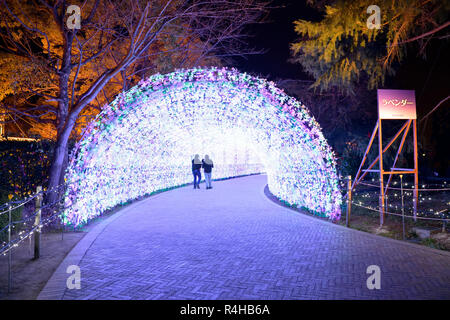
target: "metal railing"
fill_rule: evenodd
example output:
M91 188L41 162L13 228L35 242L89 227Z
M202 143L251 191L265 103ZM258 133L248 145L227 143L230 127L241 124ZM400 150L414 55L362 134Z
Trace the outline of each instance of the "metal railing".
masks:
M447 224L450 220L449 208L442 209L431 214L441 217L430 217L430 213L424 212L418 212L416 216L405 214L404 195L415 190L414 187L410 188L404 187L402 174L400 176L400 187L387 187L388 190L393 190L400 191L401 207L400 205L401 212L391 212L386 210L383 212L387 215L402 217L402 230L403 241L406 237L405 224L405 219L424 220L442 222L442 229L445 230ZM347 192L344 196L347 205L346 212L346 227L350 226L351 213L353 205L371 211L379 213L381 208L377 207L373 207L360 200L355 202L354 198L354 191L352 191L352 180L351 176L347 176ZM446 185L440 185L440 188L437 187L427 188L425 184L421 184L422 188L418 188L417 192L445 192L450 191L450 188ZM360 182L358 183L369 187L380 188L379 185L372 184L369 182ZM394 197L398 197L396 193ZM450 202L446 204L450 205Z
M8 214L8 223L1 228L0 233L0 239L6 238L6 241L2 241L0 248L0 255L4 256L8 255L8 294L12 289L12 250L20 245L20 243L30 238L34 235L34 259L38 259L40 255L40 235L43 227L53 222L60 213L64 209L62 205L63 196L50 203L43 204L43 199L51 193L55 193L62 194L61 190L66 186L63 184L48 190L43 190L41 186L38 186L36 192L29 197L20 201L11 201L1 206L0 216ZM36 201L31 213L23 217L23 212L21 219L17 220L12 219L14 210L23 210L25 205L29 205L32 200ZM44 217L42 212L45 212Z

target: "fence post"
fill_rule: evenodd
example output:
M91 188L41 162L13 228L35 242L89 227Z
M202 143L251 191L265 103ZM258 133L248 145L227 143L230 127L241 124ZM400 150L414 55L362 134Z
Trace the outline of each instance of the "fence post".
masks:
M8 292L9 294L12 290L12 251L12 247L10 247L8 253ZM9 223L8 230L8 242L10 246L11 244L11 236L12 222L12 218L11 205L9 205L8 209L9 213L9 217L8 219Z
M347 200L347 204L346 223L346 227L349 227L350 223L351 210L352 194L352 179L350 174L348 177L348 183Z
M404 241L405 239L405 224L404 207L404 203L403 188L403 184L402 179L403 175L400 174L399 177L400 175L401 185L400 183L401 191L401 196L402 214L402 237Z
M36 229L34 232L34 259L38 259L40 256L40 245L41 235L39 227L41 219L42 194L38 194L42 191L42 186L38 186L36 190L37 195L36 200L36 214L34 226Z
M388 196L385 191L385 211L388 211ZM386 221L387 216L386 214L385 219Z

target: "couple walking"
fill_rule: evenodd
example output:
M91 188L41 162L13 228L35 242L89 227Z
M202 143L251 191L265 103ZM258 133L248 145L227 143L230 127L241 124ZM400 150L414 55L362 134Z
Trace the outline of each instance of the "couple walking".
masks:
M201 168L205 169L204 170L206 186L206 189L212 189L211 180L211 173L212 169L214 166L212 161L207 154L206 156L205 154L205 159L200 160L198 155L197 153L192 161L192 170L194 177L194 189L200 189L199 182L200 184L201 178Z

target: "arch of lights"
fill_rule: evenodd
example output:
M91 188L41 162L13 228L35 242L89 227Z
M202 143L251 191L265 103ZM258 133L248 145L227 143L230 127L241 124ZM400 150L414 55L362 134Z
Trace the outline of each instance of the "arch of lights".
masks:
M67 190L65 194L66 209L62 216L63 222L75 226L85 223L108 209L132 199L158 191L192 182L191 157L195 154L209 154L215 163L213 179L256 173L267 172L269 190L279 198L298 207L303 207L334 219L339 219L341 198L333 153L322 134L319 125L300 102L284 93L271 82L226 68L200 68L178 71L164 75L157 74L141 82L127 92L122 93L89 124L80 140L75 147L66 175Z

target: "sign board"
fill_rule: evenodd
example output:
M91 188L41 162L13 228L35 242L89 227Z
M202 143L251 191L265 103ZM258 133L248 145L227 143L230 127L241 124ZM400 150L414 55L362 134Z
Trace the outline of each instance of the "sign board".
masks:
M415 90L401 90L381 89L377 89L378 101L378 111L379 119L417 119L416 111Z

